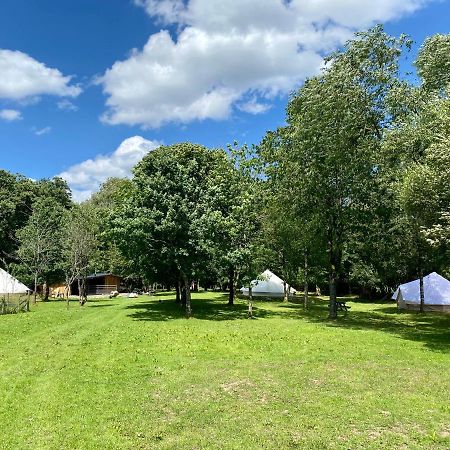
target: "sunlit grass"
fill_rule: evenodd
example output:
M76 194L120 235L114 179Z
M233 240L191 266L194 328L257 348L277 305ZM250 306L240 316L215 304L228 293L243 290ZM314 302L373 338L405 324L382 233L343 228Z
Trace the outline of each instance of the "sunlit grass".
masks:
M193 319L186 320L170 294L134 299L120 298L90 302L82 309L74 301L68 310L63 301L34 305L30 313L0 317L2 343L0 350L0 449L129 449L180 448L193 449L326 448L335 449L402 448L445 449L450 446L450 316L397 313L393 304L350 303L351 311L336 322L327 322L326 299L317 299L308 312L304 312L301 304L260 301L255 302L255 320L246 319L246 302L240 299L234 309L226 306L226 297L216 293L193 294Z

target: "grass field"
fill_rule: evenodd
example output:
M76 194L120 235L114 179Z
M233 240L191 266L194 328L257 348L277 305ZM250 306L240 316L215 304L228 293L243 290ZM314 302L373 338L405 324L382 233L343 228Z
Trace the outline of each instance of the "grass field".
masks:
M7 449L308 449L448 449L450 445L450 316L397 313L394 304L350 303L352 311L335 323L326 321L326 300L318 300L307 314L295 303L256 302L255 320L246 320L246 305L242 300L230 310L221 294L200 294L193 295L194 319L185 320L169 294L133 299L97 300L81 308L74 302L68 310L62 301L35 305L30 313L0 317L0 448Z

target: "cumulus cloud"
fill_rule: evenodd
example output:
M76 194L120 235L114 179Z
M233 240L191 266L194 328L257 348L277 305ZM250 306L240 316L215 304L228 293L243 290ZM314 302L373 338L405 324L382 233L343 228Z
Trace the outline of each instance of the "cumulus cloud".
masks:
M73 166L58 175L67 181L72 190L73 196L75 201L82 201L87 199L91 196L93 192L97 191L101 184L111 177L118 177L122 178L131 176L131 169L150 151L158 147L160 143L156 141L147 140L140 136L134 136L123 141L117 149L112 154L106 155L98 155L93 159L89 159Z
M52 95L64 97L76 97L81 93L81 89L78 85L71 84L72 77L63 75L58 69L50 68L23 52L0 49L0 98L20 101L45 95Z
M171 34L167 29L151 35L142 49L134 49L126 60L114 63L99 80L107 97L107 109L101 118L105 123L114 124L140 125L145 128L158 127L169 122L187 123L194 120L227 118L235 108L254 114L268 109L269 103L276 96L285 95L298 86L304 79L317 73L322 68L323 54L336 48L348 39L356 28L366 27L376 22L392 20L413 12L424 5L428 0L279 0L135 0L135 4L145 9L148 14L163 25L176 25L176 34ZM254 101L246 102L245 98L254 98Z
M16 110L10 109L2 109L4 110L0 110L0 119L11 122L14 121L21 120L22 118L21 112Z
M267 103L261 103L257 101L256 97L253 97L252 99L243 103L237 105L237 108L243 111L254 115L263 113L267 111L271 108L271 105Z

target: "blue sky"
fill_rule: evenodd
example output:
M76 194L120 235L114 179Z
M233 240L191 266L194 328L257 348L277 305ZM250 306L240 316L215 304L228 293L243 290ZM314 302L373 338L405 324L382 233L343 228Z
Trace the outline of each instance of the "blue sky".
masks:
M125 176L136 161L160 143L168 144L187 140L213 147L222 147L233 141L257 143L267 129L274 129L284 122L284 110L289 93L320 68L321 56L342 44L355 30L365 28L377 22L385 23L386 30L393 34L408 33L419 45L429 34L449 32L450 1L404 0L290 0L129 0L1 0L0 5L0 168L35 178L51 177L62 173L74 188L76 198L85 198L109 175ZM413 59L417 45L408 60Z

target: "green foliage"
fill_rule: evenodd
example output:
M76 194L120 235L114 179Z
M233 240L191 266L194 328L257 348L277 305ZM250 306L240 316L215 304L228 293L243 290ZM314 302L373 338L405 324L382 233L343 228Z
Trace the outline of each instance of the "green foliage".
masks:
M58 178L40 180L36 182L19 175L14 175L0 169L0 267L7 267L12 263L18 263L16 253L18 249L19 243L16 236L20 229L24 227L32 215L34 211L33 205L37 205L42 201L46 201L53 202L56 208L68 209L71 205L70 192L66 182Z
M227 161L225 153L219 150L212 151L198 145L185 143L166 147L161 147L149 153L135 168L133 182L134 188L130 197L111 219L113 234L118 245L128 259L134 261L136 269L147 281L175 281L182 274L190 280L202 273L213 256L215 248L222 237L220 226L228 195L221 192L225 181L223 170L227 170Z
M64 226L62 238L60 266L65 274L66 285L70 286L73 281L78 278L83 279L95 268L94 263L98 251L98 239L99 231L95 208L90 203L82 203L84 204L75 205L67 216Z
M422 80L424 89L428 91L433 91L438 92L443 95L448 95L448 89L450 82L450 34L445 35L441 34L437 34L427 38L420 49L418 57L415 63L418 73Z
M55 199L51 197L37 199L32 206L32 213L26 225L17 232L17 237L19 244L17 255L22 270L28 275L25 281L32 282L35 292L37 284L44 282L49 282L54 281L58 276L58 265L61 255L61 251L63 227L63 220L65 217L65 209Z

